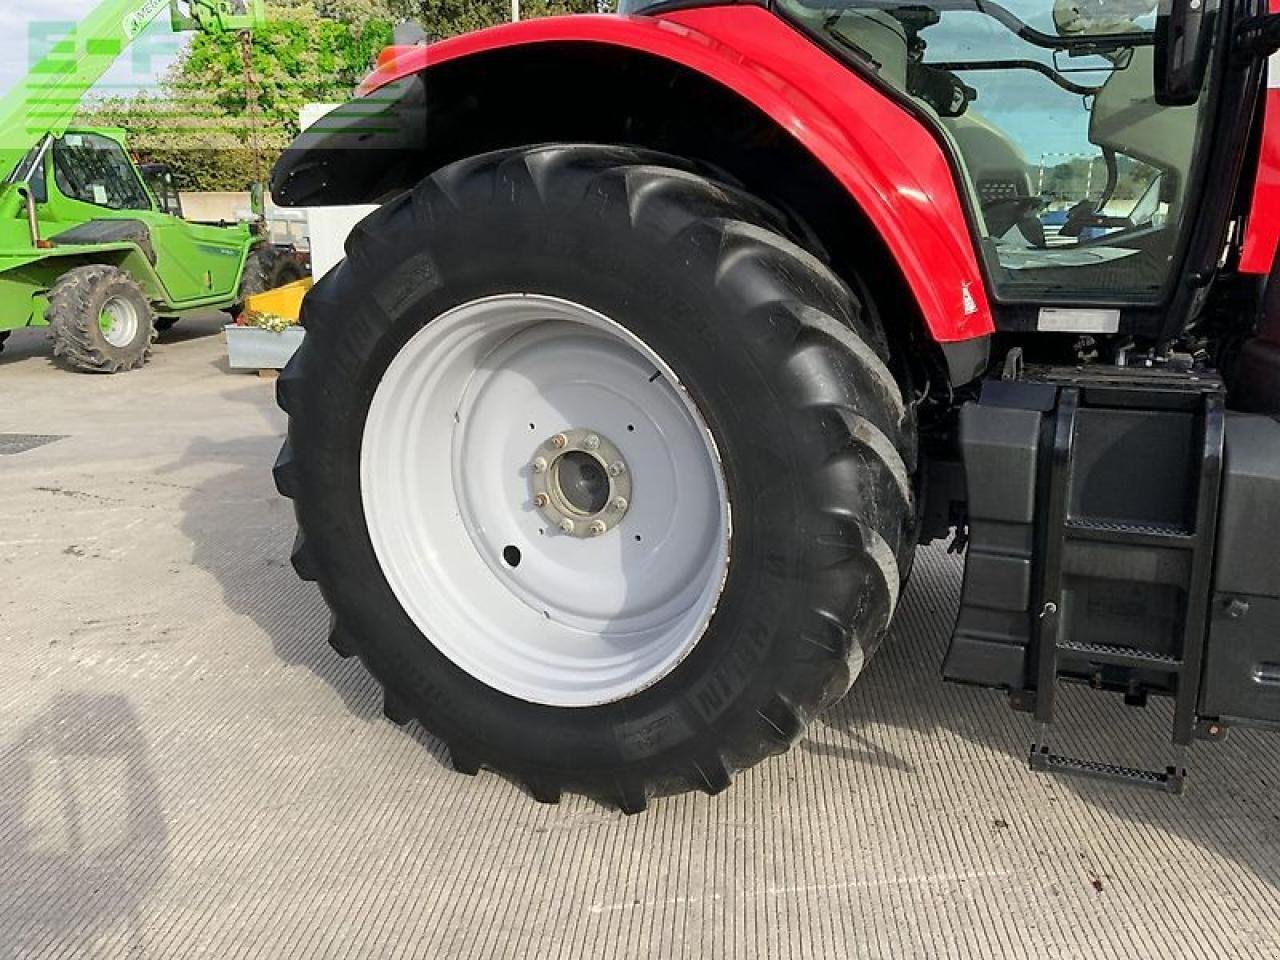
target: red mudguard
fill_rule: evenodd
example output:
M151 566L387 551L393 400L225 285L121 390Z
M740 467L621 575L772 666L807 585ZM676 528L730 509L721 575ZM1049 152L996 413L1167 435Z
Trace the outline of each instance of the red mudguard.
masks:
M1272 57L1268 65L1268 73L1263 130L1254 191L1246 224L1240 271L1247 273L1265 274L1270 271L1280 239L1280 55ZM1280 0L1274 0L1270 5L1271 12L1280 12Z
M365 95L395 80L457 58L515 45L560 41L593 42L640 50L668 59L707 76L748 100L806 147L843 184L881 234L902 269L935 339L946 344L992 334L993 321L966 215L949 162L935 137L911 114L778 17L754 5L684 10L656 17L574 16L545 18L491 28L422 47L394 48L359 90Z

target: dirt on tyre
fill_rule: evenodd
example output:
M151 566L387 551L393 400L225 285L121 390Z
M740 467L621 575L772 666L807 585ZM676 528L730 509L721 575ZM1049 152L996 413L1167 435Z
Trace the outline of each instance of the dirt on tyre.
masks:
M335 617L331 642L340 655L357 655L385 688L385 713L396 723L416 719L446 743L456 769L470 774L485 766L518 781L543 802L577 791L636 813L652 797L697 788L716 794L741 770L794 744L814 715L844 694L887 629L913 549L913 420L883 356L882 337L846 284L789 238L785 220L765 204L664 154L589 145L553 145L483 155L445 167L365 220L347 242L347 260L316 286L303 305L307 339L277 383L290 432L274 471L279 491L294 500L299 532L292 561L300 576L316 580Z
M54 356L74 370L99 373L116 373L142 366L147 360L156 335L153 310L144 291L126 270L107 265L89 265L70 270L58 279L51 291L46 315Z

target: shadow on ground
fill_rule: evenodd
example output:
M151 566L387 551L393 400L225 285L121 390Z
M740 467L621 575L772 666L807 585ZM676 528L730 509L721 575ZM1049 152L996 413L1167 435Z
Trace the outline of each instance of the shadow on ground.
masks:
M270 472L281 441L279 434L226 441L194 440L170 472L190 471L205 477L183 497L181 528L194 545L193 562L217 578L229 608L252 619L270 639L277 656L287 663L306 668L336 691L357 718L382 723L380 689L355 661L338 659L326 642L327 610L313 585L298 582L288 562L295 531L291 508L273 489ZM909 775L917 773L908 757L897 754L877 729L912 730L941 741L956 734L996 755L990 762L1024 766L1033 731L1028 717L1012 712L1002 694L942 683L940 669L960 588L961 562L937 549L922 553L893 630L851 693L815 723L815 732L799 748L830 759ZM1225 743L1198 745L1191 756L1193 782L1186 795L1177 797L1062 777L1048 781L1030 777L1028 789L1074 793L1110 815L1176 835L1241 864L1267 883L1280 887L1280 829L1275 780L1280 777L1280 737L1237 730ZM1156 750L1167 747L1169 716L1166 702L1140 713L1108 703L1100 714L1098 700L1068 691L1062 695L1064 725L1088 726L1096 747L1122 753L1133 750L1135 724L1144 743ZM263 410L270 401L270 387L255 381L234 388L226 396ZM423 744L438 762L449 765L444 746L414 724L403 730ZM1238 823L1238 830L1223 831L1224 819Z
M314 585L299 581L289 561L296 530L291 505L275 492L270 470L282 442L281 435L257 436L225 441L194 439L180 460L159 472L159 476L197 475L205 479L185 485L180 529L193 545L192 563L218 580L228 609L250 618L270 640L276 656L284 662L308 670L340 696L350 713L363 721L383 723L381 689L355 659L342 660L327 642L329 627L328 610ZM273 394L271 386L248 375L230 375L241 382L224 393L228 398L261 408ZM397 729L421 743L436 761L450 767L445 746L416 724Z
M56 697L41 714L0 749L0 863L5 865L0 923L0 956L84 955L110 938L114 955L142 955L145 951L138 913L152 890L164 878L169 844L164 812L137 715L124 695L66 694Z
M914 730L927 737L958 735L996 755L990 762L1011 764L1011 773L1025 771L1035 728L1030 716L1012 711L1003 693L944 683L939 677L961 588L962 562L937 550L925 550L921 556L890 635L850 693L816 722L822 735L809 737L800 749L839 760L911 772L911 761L882 746L875 729ZM1190 777L1186 792L1179 796L1060 775L1026 773L1022 781L1050 804L1068 790L1115 817L1189 839L1202 848L1241 864L1263 881L1280 888L1280 735L1256 730L1236 729L1225 742L1194 744L1187 759ZM1074 756L1162 768L1171 759L1172 704L1166 699L1155 698L1146 710L1123 707L1120 698L1069 685L1061 688L1052 742ZM1235 830L1223 830L1226 820L1236 824Z

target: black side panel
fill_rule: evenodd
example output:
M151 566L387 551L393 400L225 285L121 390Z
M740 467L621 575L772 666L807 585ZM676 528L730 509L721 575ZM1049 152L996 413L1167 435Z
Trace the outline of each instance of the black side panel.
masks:
M1212 618L1200 711L1201 715L1254 723L1280 724L1280 422L1270 417L1232 414L1227 421L1226 460Z
M132 243L139 247L154 266L156 262L156 256L149 229L143 221L130 219L104 219L89 221L51 237L52 243L66 245L90 245L125 242Z
M943 671L947 680L1017 689L1024 687L1029 630L1040 450L1045 400L1051 408L1055 391L1045 392L1037 387L998 384L998 395L964 407L961 412L961 437L969 496L969 543L961 610Z

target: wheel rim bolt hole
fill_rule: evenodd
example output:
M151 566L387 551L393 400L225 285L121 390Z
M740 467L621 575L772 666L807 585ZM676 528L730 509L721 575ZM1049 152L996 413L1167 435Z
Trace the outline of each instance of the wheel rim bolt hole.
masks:
M502 552L502 556L504 561L509 567L514 568L518 567L522 558L522 554L519 548L514 545L507 545Z

